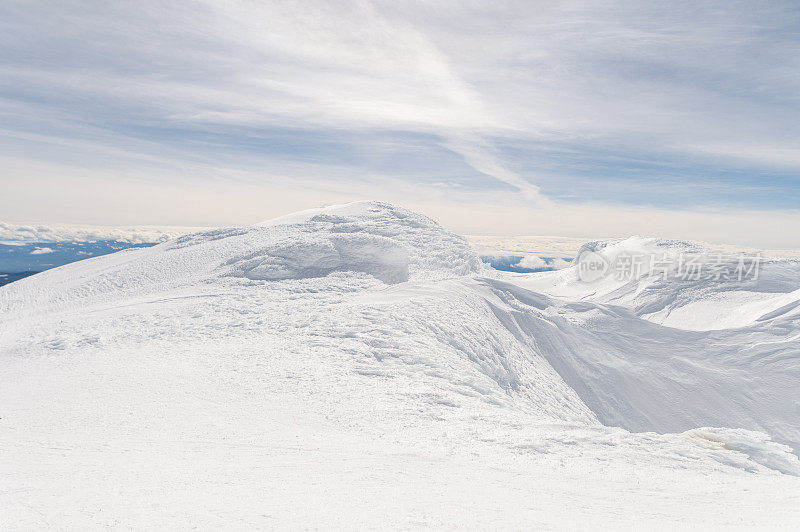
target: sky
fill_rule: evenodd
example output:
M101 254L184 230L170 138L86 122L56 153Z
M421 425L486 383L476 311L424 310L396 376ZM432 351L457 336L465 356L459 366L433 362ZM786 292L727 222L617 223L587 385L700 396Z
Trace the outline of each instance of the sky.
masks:
M4 0L0 12L0 221L82 224L210 226L248 224L309 207L365 199L387 200L423 212L459 233L618 237L636 234L769 247L800 248L800 5L795 2L611 2L430 2L402 1L303 2L246 0L127 2Z

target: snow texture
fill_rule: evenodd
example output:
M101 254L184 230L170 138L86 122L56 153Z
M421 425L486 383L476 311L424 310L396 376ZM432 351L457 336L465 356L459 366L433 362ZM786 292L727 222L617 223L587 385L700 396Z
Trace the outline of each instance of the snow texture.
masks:
M510 528L797 528L800 518L800 391L800 263L790 260L769 260L759 279L724 283L663 281L647 271L633 279L582 283L574 266L551 272L516 274L487 270L467 242L425 217L385 203L361 202L306 211L253 226L202 231L144 249L128 250L59 267L0 288L0 528L9 530L131 528ZM598 254L680 252L693 244L647 239L590 244Z

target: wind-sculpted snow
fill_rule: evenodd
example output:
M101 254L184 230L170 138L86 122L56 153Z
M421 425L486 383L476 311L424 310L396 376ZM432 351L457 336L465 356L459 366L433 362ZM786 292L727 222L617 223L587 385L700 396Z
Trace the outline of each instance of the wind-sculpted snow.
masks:
M648 320L672 327L690 330L717 330L743 327L776 317L794 315L800 308L800 259L756 258L758 264L753 264L754 256L718 254L692 243L669 240L635 237L613 242L591 242L582 247L577 257L586 252L597 252L611 266L624 258L628 267L624 272L612 271L595 282L582 282L575 267L524 280L524 286L551 294L572 299L589 300L621 306Z
M266 281L320 277L339 271L361 272L387 283L403 282L411 279L430 279L475 273L482 267L480 260L463 238L446 231L424 216L380 202L363 202L318 209L248 227L215 229L184 236L137 253L133 249L97 260L92 259L44 272L33 281L9 285L4 297L0 299L0 313L24 313L68 308L80 302L84 305L109 299L147 295L209 282L227 276Z
M789 447L797 447L800 415L797 293L800 276L791 260L768 263L760 280L729 284L656 281L648 272L624 282L611 278L583 284L574 268L538 274L508 274L486 270L464 240L425 217L384 203L361 202L310 210L249 227L208 230L151 247L70 264L0 288L0 527L15 529L64 528L396 528L439 527L578 528L663 526L666 519L690 526L725 528L755 525L790 528L800 523L800 461ZM599 253L695 250L690 244L637 239L591 247ZM666 322L691 319L692 305L729 310L679 328ZM744 325L726 329L724 319Z
M291 238L265 247L256 251L232 257L226 264L230 269L231 275L256 280L274 280L322 277L336 271L349 271L366 273L386 283L397 283L409 280L409 257L406 249L388 238L372 235L354 234L330 235L325 238L308 238L301 241Z
M772 259L760 262L758 271L748 276L721 278L709 276L683 279L675 269L681 258L699 257L701 261L719 266L720 260L732 261L731 268L736 266L737 257L718 257L691 243L653 239L633 238L621 241L589 243L581 250L600 253L610 265L620 256L639 256L643 267L635 275L620 278L612 273L592 282L580 281L578 268L513 278L516 292L529 290L550 295L556 305L570 308L563 314L562 334L549 334L550 327L533 320L527 315L515 314L531 341L543 346L541 351L602 422L636 431L678 432L700 426L720 426L763 431L796 449L800 449L800 261L793 259ZM651 266L666 257L671 258L669 272L659 271Z
M702 426L742 428L767 432L779 441L800 450L800 341L800 320L760 324L747 328L719 331L690 331L667 327L642 319L626 307L588 301L567 301L551 297L545 309L535 297L542 297L510 282L487 281L503 302L496 310L509 330L516 331L519 339L547 359L567 383L604 424L623 427L633 431L679 432Z

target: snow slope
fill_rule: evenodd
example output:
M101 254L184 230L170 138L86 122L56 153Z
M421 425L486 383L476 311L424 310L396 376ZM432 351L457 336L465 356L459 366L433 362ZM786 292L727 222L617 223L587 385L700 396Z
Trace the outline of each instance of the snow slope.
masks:
M603 423L620 426L635 431L677 432L703 425L739 427L766 432L778 441L800 450L800 263L797 259L768 259L761 264L758 278L683 280L646 267L633 278L618 279L611 275L592 283L580 282L577 268L510 278L515 286L545 294L557 301L567 301L573 312L569 312L569 332L556 338L557 345L547 345L542 352ZM612 243L592 243L586 248L601 253L611 264L620 253L637 254L645 257L705 251L690 243L651 239L633 238ZM539 332L537 342L548 336Z
M643 277L625 286L589 287L571 277L574 269L538 274L506 274L485 269L466 241L420 215L384 203L362 202L306 211L253 226L200 232L155 246L73 263L0 288L0 528L15 530L125 528L300 528L537 527L583 529L624 526L793 527L800 525L800 462L789 446L800 447L798 317L792 305L800 280L795 263L777 261L761 284L736 287L660 286ZM693 305L740 308L735 328L725 327L729 314L681 328L668 320L690 320Z

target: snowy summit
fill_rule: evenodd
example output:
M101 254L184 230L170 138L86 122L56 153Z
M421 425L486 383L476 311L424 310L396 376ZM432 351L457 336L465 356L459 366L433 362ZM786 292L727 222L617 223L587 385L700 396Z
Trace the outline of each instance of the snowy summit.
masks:
M208 230L141 249L132 249L55 268L0 288L0 479L0 528L17 530L127 528L149 529L372 528L575 528L664 526L665 521L698 528L797 527L800 515L800 261L772 259L761 264L757 278L677 279L645 266L628 277L581 278L578 261L559 271L525 274L503 273L486 268L466 241L426 217L386 203L360 202L305 211L252 226ZM584 246L601 267L627 256L669 258L704 252L689 243L636 238Z

